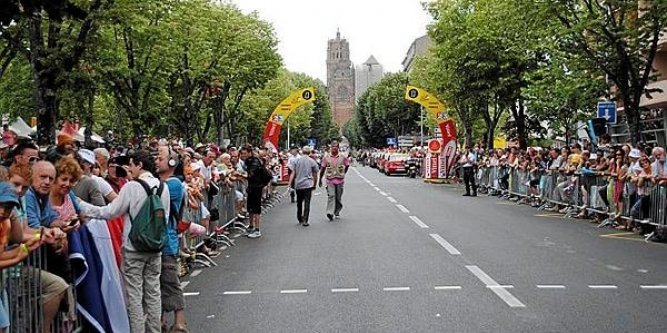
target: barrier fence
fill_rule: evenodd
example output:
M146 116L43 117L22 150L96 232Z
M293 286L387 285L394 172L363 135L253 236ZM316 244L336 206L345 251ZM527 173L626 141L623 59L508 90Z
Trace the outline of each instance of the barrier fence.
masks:
M60 333L82 332L86 330L85 325L75 308L77 298L76 289L72 282L58 313L52 323L45 323L43 310L44 294L42 289L41 268L47 267L47 244L38 250L33 252L20 264L2 270L0 276L0 295L8 307L10 327L5 331L11 333L21 333L44 332L44 325L50 325L49 332ZM205 228L202 224L201 215L194 214L195 218L191 221L194 226L181 234L182 248L187 249L182 254L181 263L193 267L208 267L217 265L207 254L201 252L200 248L205 245L213 249L223 250L234 245L234 241L230 238L229 231L236 232L236 237L246 231L247 226L237 216L237 193L234 186L228 186L224 183L219 185L220 191L205 203L211 214L211 219Z
M563 213L567 216L584 217L594 215L604 217L599 226L616 226L622 223L654 229L667 227L667 186L649 183L644 189L644 195L638 195L636 187L628 181L619 180L615 174L586 172L566 172L558 170L530 170L501 166L478 167L476 179L480 192L512 199L543 209L549 209ZM653 238L654 233L649 233L647 239Z

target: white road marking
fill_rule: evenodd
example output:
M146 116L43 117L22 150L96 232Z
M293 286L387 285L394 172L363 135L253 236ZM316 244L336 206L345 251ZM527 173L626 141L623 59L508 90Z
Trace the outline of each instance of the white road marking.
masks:
M437 290L459 290L463 288L460 286L435 286L434 289Z
M421 228L429 228L429 226L427 225L416 216L410 216L410 219L415 223Z
M360 290L357 288L335 288L330 290L332 291L330 292L335 293L342 293L353 292L357 292Z
M615 285L589 285L588 287L591 289L617 289L619 288Z
M461 255L461 252L459 251L452 245L438 234L431 234L429 235L452 255Z
M373 187L376 191L380 192L381 190L377 187Z
M226 291L222 294L225 295L248 295L252 293L251 291Z
M307 289L296 289L294 290L281 290L280 293L283 294L294 294L307 293Z
M640 285L641 289L652 290L656 290L660 289L663 290L667 290L667 285Z
M367 183L372 187L376 187L376 185L371 182Z
M195 277L199 275L202 271L201 269L198 269L196 270L191 273L191 277Z
M409 291L410 289L410 287L386 287L382 289L385 291Z
M394 204L397 203L397 200L392 197L387 197L387 200Z
M387 193L382 191L379 191L379 192L381 195L386 197L387 195Z
M404 213L409 214L410 212L406 207L400 204L396 204L396 207Z
M190 281L182 281L180 285L182 289L183 289L189 285L190 283Z
M509 289L513 289L515 287L512 285L489 285L485 287L490 289L493 288Z
M518 307L522 308L526 307L525 305L508 291L504 288L488 288L492 291L502 300L509 306L513 308ZM466 268L474 275L483 283L487 286L501 286L487 274L481 270L478 266L472 265L466 265Z
M183 293L183 296L199 296L200 294L200 292L186 292L188 293Z
M537 285L536 287L539 289L565 289L567 288L563 285Z
M624 270L620 267L613 265L606 265L607 268L614 271L621 271Z

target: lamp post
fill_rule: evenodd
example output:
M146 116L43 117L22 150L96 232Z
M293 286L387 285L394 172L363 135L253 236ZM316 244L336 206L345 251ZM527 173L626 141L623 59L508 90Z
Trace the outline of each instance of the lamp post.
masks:
M424 135L424 113L423 106L420 105L420 149L423 145Z

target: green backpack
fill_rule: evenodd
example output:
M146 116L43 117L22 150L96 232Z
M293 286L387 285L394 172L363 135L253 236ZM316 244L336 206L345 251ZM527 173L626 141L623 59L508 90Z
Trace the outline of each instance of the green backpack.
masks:
M134 218L130 215L131 227L129 235L129 239L134 248L140 252L160 252L166 243L166 222L165 209L161 201L161 196L165 185L162 181L156 191L152 191L156 188L151 189L145 181L137 179L137 182L143 187L147 194L147 197L142 205L140 210Z

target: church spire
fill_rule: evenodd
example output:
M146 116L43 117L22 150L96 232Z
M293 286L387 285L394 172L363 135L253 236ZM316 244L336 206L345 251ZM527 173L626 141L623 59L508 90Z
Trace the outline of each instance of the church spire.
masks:
M340 30L341 29L337 28L336 38L339 40L340 40Z

